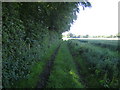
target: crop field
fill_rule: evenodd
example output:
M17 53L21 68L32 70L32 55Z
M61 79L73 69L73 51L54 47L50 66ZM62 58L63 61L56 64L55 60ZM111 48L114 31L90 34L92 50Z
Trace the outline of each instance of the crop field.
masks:
M63 41L56 49L55 51L55 48L48 52L44 58L44 62L41 62L37 63L31 71L29 78L21 80L14 84L15 86L12 87L29 88L120 88L120 56L118 51L113 50L109 49L112 47L103 47L104 46L93 44L96 43L103 43L108 45L108 41L107 43L103 41L92 41L86 40L88 41L78 40L70 40L66 41ZM110 46L113 44L115 48L117 45L116 46L112 43L117 41L110 41L109 44Z
M91 44L99 46L104 48L108 48L112 50L119 51L120 44L119 40L90 40L86 39L82 40L82 39L78 41L82 42L91 43Z
M120 85L120 67L119 69L120 63L120 59L119 46L117 39L116 41L104 40L68 40L68 45L70 49L72 55L74 59L77 63L80 68L81 72L81 73L85 78L84 77L86 84L87 82L88 87L107 87L105 88L112 87L119 87Z

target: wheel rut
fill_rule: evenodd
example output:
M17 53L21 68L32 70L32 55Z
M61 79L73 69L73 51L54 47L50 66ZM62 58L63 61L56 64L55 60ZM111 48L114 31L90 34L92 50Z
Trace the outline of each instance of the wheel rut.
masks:
M80 65L75 59L76 56L77 58L78 54L74 53L73 53L70 51L71 54L73 58L73 61L75 65L77 72L77 73L79 77L79 82L81 82L85 87L86 89L88 86L87 82L85 78L87 78L82 74L82 70ZM70 50L70 48L68 49ZM69 46L68 45L68 47L69 47Z
M60 47L60 44L51 56L50 60L47 61L49 62L47 62L45 67L43 71L40 75L39 77L40 79L37 84L36 88L45 88L47 86L47 82L48 82L51 71L54 64L54 61Z
M79 78L80 78L80 82L85 86L86 89L88 87L87 82L85 79L85 76L82 75L81 68L78 62L74 60L73 60L75 64ZM74 57L73 54L72 56Z

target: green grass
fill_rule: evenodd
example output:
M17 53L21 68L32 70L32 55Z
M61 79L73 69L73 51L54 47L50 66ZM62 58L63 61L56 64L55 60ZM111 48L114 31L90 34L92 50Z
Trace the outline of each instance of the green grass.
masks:
M48 88L82 88L85 86L83 85L79 82L79 78L77 74L76 67L75 69L75 64L73 62L72 57L70 53L68 48L67 47L66 43L64 42L61 46L57 56L56 57L53 69L50 75L49 81L47 87Z
M96 43L107 44L117 46L119 41L120 40L99 40L91 39L93 40L89 39L81 39L79 40L86 41L87 41L91 43Z
M15 86L13 87L20 88L35 88L37 85L38 80L40 80L39 76L43 71L47 61L51 58L51 56L54 52L56 48L56 45L55 45L53 46L52 46L42 58L42 60L36 63L32 66L31 71L28 76L27 78L23 79L20 80L15 82Z
M62 43L57 55L56 56L53 68L52 69L48 82L46 88L83 88L86 86L81 83L81 82L84 78L86 82L89 88L90 87L97 87L95 88L102 87L118 87L118 74L116 70L116 64L115 59L117 61L119 54L118 56L117 52L109 50L108 48L102 48L98 46L95 46L91 44L87 43L82 43L77 40L75 40L70 43L64 42ZM20 88L35 88L37 84L38 80L40 80L39 76L44 70L46 63L50 58L52 54L53 54L55 50L57 45L51 47L42 58L42 60L34 64L27 78L20 80L16 82L15 87ZM106 81L110 75L107 73L106 72L101 75L103 76L100 76L100 73L104 71L103 67L105 67L105 65L109 65L109 67L113 74L112 81L110 82L106 82ZM78 76L77 69L75 65L74 60L80 67L81 78ZM95 65L93 68L92 65L90 65L94 63ZM75 55L76 56L72 56L71 53ZM82 76L83 78L81 81ZM114 64L114 69L113 67Z
M100 87L101 86L98 82L98 80L95 75L92 74L90 70L92 68L90 68L88 63L81 57L81 55L76 56L78 57L74 57L74 59L79 66L80 68L80 72L82 76L82 78L83 76L85 80L88 86L88 87L92 88L96 87Z
M119 53L118 55L117 51L113 51L108 48L104 48L97 46L95 46L89 43L81 43L80 41L76 40L70 40L68 44L68 45L70 49L71 53L77 55L74 58L81 68L81 73L85 76L85 80L86 79L89 86L90 87L119 87L118 83L119 77L118 65L119 57Z
M119 42L119 40L89 40L85 39L87 40L78 40L81 41L87 41L89 43L93 43L91 44L99 46L103 48L108 48L108 49L116 51L117 50L118 52L118 48L120 45L118 44Z
M45 65L45 63L43 62L39 62L37 63L33 66L28 78L26 79L20 80L20 81L15 84L17 84L16 87L23 88L35 88L38 80L39 80L39 75L42 71Z

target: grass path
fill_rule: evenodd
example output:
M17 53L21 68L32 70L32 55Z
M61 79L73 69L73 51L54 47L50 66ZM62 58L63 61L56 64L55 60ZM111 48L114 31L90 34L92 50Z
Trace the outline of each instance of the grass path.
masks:
M49 59L43 71L40 75L39 78L40 76L40 80L38 81L37 88L42 88L46 87L47 82L49 78L50 74L51 71L54 63L55 58L58 52L60 45L58 47L54 52L50 59L50 61Z
M64 42L61 46L59 50L55 60L53 69L51 73L48 81L47 88L83 88L84 86L85 85L81 84L80 79L77 72L75 65L72 59L72 57L66 44L66 42Z
M50 64L54 62L49 61L52 56L54 59L54 54L52 53L56 53L53 51L56 51L56 47L59 45L53 45L47 52L44 56L44 57L41 58L41 61L36 62L32 67L30 71L29 76L26 78L24 78L20 80L15 82L15 84L13 88L35 88L39 86L37 86L40 79L40 75L44 72L47 64ZM45 82L45 80L43 83L44 86Z

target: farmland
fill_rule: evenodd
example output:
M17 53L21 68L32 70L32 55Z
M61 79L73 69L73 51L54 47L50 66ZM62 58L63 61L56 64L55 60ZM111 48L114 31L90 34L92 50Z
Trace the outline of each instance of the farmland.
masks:
M2 80L0 80L2 84L1 88L41 88L120 88L120 52L119 54L120 47L118 41L106 40L107 41L99 40L91 40L73 39L65 41L62 40L62 33L70 30L71 26L77 18L77 14L80 10L79 6L80 4L83 8L91 7L91 3L86 1L82 2L58 2L60 3L54 2L55 3L50 2L46 3L34 2L25 3L27 2L13 2L15 3L7 2L3 2L2 5L2 76Z
M87 40L89 39L82 40L82 39L78 41L82 42L91 43L91 44L96 45L101 47L110 49L111 50L118 51L119 49L119 40L103 40L105 39L101 40Z
M68 42L69 48L73 48L70 50L74 59L77 63L80 69L82 74L85 78L86 83L87 81L88 87L118 87L120 82L119 83L120 73L119 74L120 67L119 69L120 61L120 57L117 47L118 49L118 41L111 41L93 40L69 40ZM116 48L116 52L115 50Z
M62 41L58 48L55 50L51 49L51 51L47 53L53 53L51 54L46 55L47 58L44 58L45 61L37 64L38 69L36 67L32 72L31 70L32 73L28 79L29 80L22 80L15 85L16 87L27 88L71 88L119 88L120 74L120 59L119 52L114 50L108 49L112 47L102 47L98 45L94 45L92 41L87 40L87 43L86 41L76 40L70 40L66 41ZM97 42L101 43L103 41L97 41ZM35 73L35 75L34 75L34 70L37 70ZM115 41L109 41L113 43ZM106 42L103 43L106 44Z

